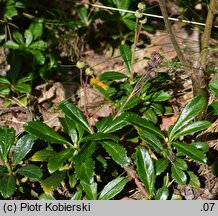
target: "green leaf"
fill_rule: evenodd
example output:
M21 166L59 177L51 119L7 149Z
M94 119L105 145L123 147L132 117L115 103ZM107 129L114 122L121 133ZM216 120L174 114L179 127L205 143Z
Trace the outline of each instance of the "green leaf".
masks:
M87 158L90 158L95 151L97 146L97 144L94 140L93 142L89 143L91 142L86 142L82 147L78 153L79 154L76 154L73 158L73 162L76 163L80 163L84 162Z
M18 141L15 147L13 154L13 166L15 166L29 153L32 148L33 145L36 138L31 135L27 134L23 136L22 136Z
M17 31L14 31L13 34L13 36L15 40L18 44L24 45L24 39L21 33Z
M28 178L39 179L42 177L42 171L38 166L29 164L30 165L27 165L23 167L18 169L17 172L18 173L21 175L28 177Z
M8 172L7 168L4 166L0 166L0 178L2 174L3 175L8 173Z
M10 85L11 84L9 80L5 77L4 76L0 76L0 83L6 84Z
M103 147L116 163L117 163L121 166L126 166L130 163L130 159L127 157L127 153L125 148L119 144L111 141L102 141L101 144Z
M172 140L172 138L175 134L178 131L183 127L189 123L189 122L193 120L196 115L202 110L206 103L206 99L200 96L198 96L193 99L193 100L188 103L182 111L178 119L175 124L174 124L169 132L169 140Z
M178 168L182 170L187 170L188 166L186 161L183 159L177 157L175 163L174 161L174 165Z
M164 148L162 144L158 138L153 134L147 131L145 131L139 130L139 134L141 139L147 144L147 146L158 153L161 153Z
M11 176L7 175L0 179L0 191L2 195L4 198L8 198L13 195L13 192L14 194L16 188L16 184L15 179Z
M122 18L122 20L127 27L128 28L133 31L135 31L135 28L136 22L131 19L127 18Z
M145 119L155 124L157 123L157 117L155 113L152 109L149 108L148 110L147 108L145 112L143 112L143 117L144 115Z
M175 136L172 137L172 141L173 139L175 140L182 136L184 136L192 134L202 130L206 129L211 126L211 123L208 121L198 121L196 122L195 122L184 127L185 128L181 130L176 133Z
M97 200L97 183L95 182L90 183L92 184L85 182L87 181L81 181L80 184L81 184L86 195L86 198L89 200Z
M43 65L45 62L45 58L43 54L38 50L36 50L28 49L28 50L34 57L37 62L41 65Z
M71 200L82 200L82 198L83 190L81 190L83 189L79 190L72 196Z
M7 5L4 12L4 15L7 19L12 20L13 17L17 15L18 15L18 13L16 9L13 5Z
M66 116L71 119L75 121L77 123L88 132L92 134L93 133L90 127L86 118L80 110L74 105L67 100L63 100L59 105L59 107L65 115Z
M171 168L172 170L172 178L176 180L175 181L179 184L182 185L186 184L187 180L187 177L184 171L180 169L174 165L173 164Z
M166 92L162 91L160 91L159 93L158 91L156 98L155 96L153 101L156 102L162 102L167 100L171 98L170 94Z
M72 148L68 148L64 150L63 150L60 152L49 158L48 163L48 169L50 173L52 173L56 171L66 162L67 162L67 160L73 156L74 150Z
M32 22L29 28L29 29L32 33L34 37L34 40L42 36L43 30L43 23L41 22Z
M151 123L148 121L135 115L131 115L130 113L130 115L126 117L126 121L144 130L152 133L161 138L164 138L165 137L163 133L156 127Z
M59 144L64 144L73 145L64 138L56 132L51 128L45 124L39 121L31 121L33 122L29 122L24 125L24 129L29 133L35 136L40 139L50 143Z
M201 151L199 150L194 146L188 144L177 142L173 142L172 145L175 146L176 149L184 154L194 160L202 163L206 163L207 162L207 158L205 154Z
M76 11L78 14L81 20L84 24L88 26L89 22L88 24L88 11L86 7L87 6L81 5L80 5L76 7Z
M118 80L124 79L129 77L125 75L125 74L113 71L108 71L106 72L105 72L98 76L99 81L106 81L113 80L111 81Z
M5 159L3 160L7 160L7 158L10 148L11 148L15 141L15 130L12 128L0 128L0 158Z
M51 150L48 150L44 149L46 150L41 150L37 152L31 157L31 161L42 161L40 162L47 161L52 155L53 157L55 153L56 154L55 152Z
M169 196L169 192L168 187L164 186L163 187L158 189L155 196L155 200L167 200L168 196Z
M75 164L75 171L77 178L88 183L92 183L93 182L94 170L94 161L90 158L86 159L83 163L79 164Z
M20 83L22 84L16 84L15 87L19 92L24 93L30 93L31 91L32 90L30 85L25 83Z
M131 74L131 62L132 54L131 50L129 46L125 44L119 46L120 53L126 67L127 67L129 74Z
M55 200L55 199L52 195L43 193L43 195L42 193L39 197L39 200L46 200L44 201L49 200Z
M20 79L19 80L18 79L16 83L19 84L31 81L33 80L33 75L34 74L30 73Z
M14 49L19 49L20 47L21 46L13 41L9 40L5 43L5 44L7 48Z
M121 129L128 124L127 123L125 120L125 115L126 117L125 113L123 114L122 114L113 120L111 116L107 117L106 117L102 119L96 123L96 126L98 130L98 132L111 133Z
M47 42L43 41L44 40L40 40L35 42L34 42L30 44L29 48L43 51L44 50L48 47L48 46Z
M124 1L117 1L117 7L121 9L125 9L125 10L129 9L131 1L132 0L126 0Z
M192 187L196 188L200 188L201 185L199 180L198 176L194 174L195 173L191 171L187 171L188 174L190 179L189 180L188 185L190 185Z
M29 46L32 42L33 41L33 37L34 37L31 31L27 29L24 34L25 40L26 38L25 43L26 47L30 47Z
M152 197L155 191L155 172L153 163L149 153L148 152L145 147L139 146L136 149L136 160L137 172L139 177L143 183L146 190L150 198L151 197Z
M64 171L60 172L61 171L57 171L51 175L47 178L41 182L41 186L46 194L48 194L55 190L60 184L64 179L66 174Z
M111 181L104 187L99 196L98 200L110 200L123 190L124 187L128 181L126 177L117 177L117 178Z
M216 74L215 80L209 83L209 88L213 91L216 96L218 96L218 74Z
M119 137L116 136L108 133L94 133L96 134L91 134L84 137L80 140L80 143L90 141L98 141L107 140L111 140L115 142L119 142Z
M168 160L164 158L161 158L157 160L155 165L156 167L156 174L157 176L164 172L167 168L169 164L169 161Z
M209 150L209 145L207 143L199 141L195 142L194 142L190 144L190 145L195 147L205 153L207 153Z

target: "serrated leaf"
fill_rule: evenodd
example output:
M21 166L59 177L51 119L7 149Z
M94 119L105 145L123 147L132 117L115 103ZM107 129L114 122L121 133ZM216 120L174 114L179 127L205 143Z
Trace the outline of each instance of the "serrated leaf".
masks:
M18 44L20 44L24 45L24 40L23 36L20 32L16 31L14 31L13 34L13 36L15 40Z
M187 181L187 177L184 171L180 169L174 165L173 164L171 168L172 172L172 178L175 179L176 182L181 185L185 185Z
M98 200L110 200L123 190L124 187L128 181L126 177L117 177L117 178L108 183L103 189L100 194Z
M40 179L42 176L42 171L38 166L29 164L25 166L18 169L17 170L16 172L19 173L19 174L29 178L38 179Z
M154 183L155 185L155 172L153 163L149 153L148 152L145 147L139 146L136 149L136 160L137 172L139 177L143 183L146 190L150 198L151 197L152 197L155 190Z
M132 54L131 50L129 46L125 44L119 46L120 54L124 62L124 63L128 70L129 74L131 74L131 62Z
M102 141L101 144L103 147L116 163L117 163L121 166L126 166L130 163L130 159L127 157L127 153L125 148L119 144L111 141Z
M21 84L16 84L15 87L19 92L24 93L30 93L31 91L32 90L30 85L25 83L19 83Z
M0 158L4 159L5 160L6 160L10 149L11 148L15 141L15 130L12 128L0 128Z
M184 136L192 134L202 130L206 129L211 126L211 123L208 121L199 121L195 122L186 126L181 130L176 133L175 136L172 137L172 141L173 139L175 140L182 136Z
M186 161L183 159L177 157L174 163L174 165L178 168L182 170L187 170L188 166Z
M163 187L158 189L155 196L155 200L167 200L168 196L169 196L169 192L168 187L164 186Z
M90 141L98 141L107 140L111 140L115 142L118 142L119 141L119 137L116 136L108 133L94 133L96 134L91 134L84 137L80 140L80 143Z
M189 145L196 147L199 151L200 150L205 153L207 153L209 150L209 145L207 143L199 141L195 142L194 142Z
M169 161L167 159L163 158L157 160L155 165L156 167L156 175L159 175L164 172L167 168L169 164Z
M40 37L41 37L41 36L43 32L43 23L41 22L32 22L29 28L29 29L32 33L34 37L34 40Z
M73 145L64 138L56 132L51 128L45 124L39 121L31 121L33 122L29 122L24 125L24 128L28 133L33 135L40 139L50 143L57 144L64 144Z
M90 183L92 184L85 182L87 181L81 181L80 184L81 184L86 195L86 198L89 200L97 200L97 183L95 182Z
M51 150L48 150L44 149L46 150L41 150L37 152L31 157L31 161L42 161L40 162L47 161L52 155L53 157L55 153L56 154L55 152Z
M5 43L5 44L7 48L14 49L19 49L20 47L21 46L13 41L9 40Z
M127 125L127 122L125 120L125 115L126 117L125 113L117 117L118 118L112 119L112 117L111 116L107 117L106 117L102 119L96 123L96 126L98 130L98 132L111 133L121 129Z
M16 186L16 182L14 178L11 176L7 175L1 178L0 179L0 191L2 195L4 198L8 198L13 195L14 191L15 193Z
M67 163L67 160L73 156L74 150L72 148L68 148L64 150L63 150L60 152L49 158L48 163L48 169L50 173L52 173L59 169L66 161Z
M25 40L26 38L25 43L26 47L27 47L32 43L33 39L33 35L31 31L27 29L24 34Z
M94 165L94 161L90 158L86 159L83 163L79 164L75 164L75 171L77 178L88 183L92 183L93 182L94 170L95 166Z
M133 115L130 114L130 115L126 117L126 121L144 130L152 133L161 138L164 138L165 137L163 133L156 127L151 123L148 121L144 119L137 116Z
M171 98L170 94L166 92L162 91L158 92L156 96L155 96L153 101L156 102L162 102L167 100Z
M129 77L124 74L119 72L112 71L108 71L106 72L105 72L98 76L99 81L106 81L113 80L111 81L118 80L124 79Z
M64 179L66 174L64 171L60 172L61 171L57 171L51 175L47 178L41 182L41 186L45 193L48 194L55 190L60 184Z
M60 103L59 102L59 107L65 115L66 116L71 119L75 121L77 123L88 132L92 134L93 133L90 127L86 118L82 112L74 105L67 100L65 100Z
M28 49L28 50L34 57L38 64L43 65L45 62L45 57L42 53L42 52L38 50Z
M192 187L196 188L200 188L201 185L199 180L198 176L194 174L195 173L191 171L187 171L188 174L190 179L189 180L188 185L190 185Z
M164 148L162 144L158 138L153 134L147 131L145 131L139 130L139 133L140 137L148 146L150 148L158 153L161 153Z
M134 31L135 29L136 22L131 19L127 18L122 18L122 19L125 24L130 30Z
M47 42L43 41L44 40L40 40L38 41L32 42L29 47L29 48L43 51L44 50L48 47L48 46Z
M72 160L73 160L74 163L80 163L84 162L87 158L90 158L95 151L97 146L97 143L93 141L94 142L89 143L91 142L86 142L82 147L78 153L78 154L74 156Z
M145 116L145 119L155 124L157 123L157 116L153 110L149 108L150 109L148 109L144 112L143 113L144 118Z
M175 134L178 131L183 127L189 123L189 122L193 120L196 115L202 110L206 103L206 102L205 98L201 97L202 96L197 96L185 106L176 122L172 127L169 132L169 139L172 140L172 138Z
M4 15L7 19L12 20L12 17L16 16L17 14L18 16L18 13L16 9L13 5L7 5L5 8Z
M10 85L11 84L9 80L5 77L4 76L0 76L0 83L6 84Z
M18 140L18 141L15 147L13 154L13 166L16 166L29 152L32 148L33 145L36 138L31 135L27 134L23 136Z
M173 142L172 145L175 146L176 149L184 154L194 160L202 163L206 163L207 162L207 158L205 154L201 151L199 150L194 146L183 143L175 142Z
M81 5L80 5L76 7L76 11L78 14L81 20L84 24L88 26L89 22L88 21L88 11L86 7L87 6Z

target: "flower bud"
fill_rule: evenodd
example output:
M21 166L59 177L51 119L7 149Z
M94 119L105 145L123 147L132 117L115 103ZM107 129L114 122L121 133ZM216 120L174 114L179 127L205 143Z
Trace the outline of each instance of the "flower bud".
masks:
M147 7L146 6L144 2L140 2L141 3L138 3L137 7L139 8L137 9L143 10Z
M143 13L139 10L138 10L135 12L135 16L140 19L141 17L142 19Z
M85 67L85 63L81 61L77 61L76 66L77 67L80 69L83 69Z
M143 18L145 19L140 20L138 21L142 24L145 24L147 21L147 17Z
M90 68L90 67L86 69L85 72L86 75L91 76L93 75L93 72Z

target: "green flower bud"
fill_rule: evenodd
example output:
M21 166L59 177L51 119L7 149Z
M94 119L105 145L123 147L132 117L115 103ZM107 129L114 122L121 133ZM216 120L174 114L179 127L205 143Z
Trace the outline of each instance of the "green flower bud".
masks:
M138 21L142 24L145 24L147 21L147 17L143 18L145 19L140 20Z
M138 3L137 7L139 8L137 9L143 10L147 7L146 6L144 2L140 2L141 3Z
M140 19L141 17L142 19L143 13L139 10L138 10L135 12L135 16Z
M93 75L93 71L89 68L88 67L85 71L85 74L91 76Z
M76 67L80 68L78 69L83 69L85 67L85 63L81 61L79 61L76 63Z

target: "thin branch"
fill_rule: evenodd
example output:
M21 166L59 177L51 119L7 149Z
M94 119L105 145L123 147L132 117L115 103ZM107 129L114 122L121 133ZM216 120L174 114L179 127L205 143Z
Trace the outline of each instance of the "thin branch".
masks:
M214 13L215 13L216 0L211 0L209 6L209 8L206 21L204 32L202 38L202 43L201 60L201 67L205 72L206 70L207 59L208 53L208 46L211 33L213 22Z
M159 3L160 7L163 17L166 29L173 45L178 57L180 61L184 66L188 66L189 65L182 52L181 49L178 44L176 40L175 36L172 30L172 29L168 16L166 7L166 3L165 0L160 0Z

